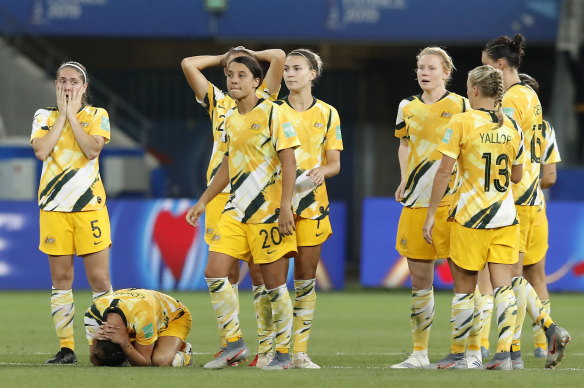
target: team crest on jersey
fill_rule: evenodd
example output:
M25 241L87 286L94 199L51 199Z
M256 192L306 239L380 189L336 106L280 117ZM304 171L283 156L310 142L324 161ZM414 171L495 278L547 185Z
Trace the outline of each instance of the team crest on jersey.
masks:
M445 111L445 113L444 111L441 115L441 117L445 118L449 118L453 115L452 114Z
M250 128L256 130L261 128L261 125L257 123L253 123Z
M54 236L48 235L44 240L44 244L46 245L50 245L55 244L56 240Z
M402 237L402 239L400 241L400 245L405 248L406 246L407 248L407 239Z
M90 124L87 122L82 122L79 124L83 127L86 127Z
M324 126L324 124L320 122L316 121L313 126L316 128L323 128Z

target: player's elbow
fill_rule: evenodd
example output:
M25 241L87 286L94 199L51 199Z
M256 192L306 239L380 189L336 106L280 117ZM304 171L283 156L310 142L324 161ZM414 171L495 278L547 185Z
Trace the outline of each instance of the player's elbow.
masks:
M556 175L546 175L548 176L543 176L540 184L542 189L546 189L551 187L556 183L557 177Z

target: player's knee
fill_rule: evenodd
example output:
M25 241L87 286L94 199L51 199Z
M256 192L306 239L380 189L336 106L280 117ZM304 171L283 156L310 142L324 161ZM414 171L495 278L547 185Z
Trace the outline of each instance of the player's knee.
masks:
M110 279L107 273L103 273L101 274L97 274L87 275L88 281L92 290L95 292L103 292L108 290L111 288L111 284Z
M51 275L52 285L54 288L63 290L70 289L72 288L73 278L73 273L63 272L59 272L61 273L56 273Z
M173 362L174 355L163 354L159 353L153 353L151 361L153 366L163 367L167 367L172 365L172 360Z

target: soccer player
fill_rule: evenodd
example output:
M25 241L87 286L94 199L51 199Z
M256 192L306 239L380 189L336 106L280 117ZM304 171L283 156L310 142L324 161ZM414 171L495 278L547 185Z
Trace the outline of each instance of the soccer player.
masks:
M55 84L57 106L36 110L32 126L31 143L36 157L43 161L43 165L38 194L38 203L40 207L40 250L48 255L52 284L51 303L52 317L61 348L46 364L75 364L73 323L75 310L72 288L74 273L74 254L83 258L87 278L95 299L112 292L109 271L110 224L106 204L106 195L99 171L99 154L110 138L110 126L108 114L104 109L91 106L87 101L89 81L86 69L81 63L71 61L62 64L57 70Z
M439 204L447 188L453 166L457 161L461 180L450 216L454 219L450 239L450 261L454 282L454 296L452 301L451 324L452 331L450 353L447 357L427 367L434 369L459 369L467 368L464 352L473 320L474 300L478 273L488 262L491 281L494 287L499 338L497 352L492 360L485 365L487 369L512 369L509 351L516 312L516 301L511 286L511 265L517 261L518 251L519 229L510 182L518 183L521 179L524 151L522 133L514 121L504 117L501 105L503 96L503 74L490 66L480 66L469 72L467 83L467 95L473 110L453 117L448 125L442 141L437 149L443 156L434 180L428 212L423 229L423 237L431 244L433 240L432 231Z
M545 198L542 194L543 206L536 216L532 239L532 244L525 253L523 271L526 279L532 286L540 299L544 309L550 315L551 305L545 277L545 259L548 246L548 222L546 214ZM556 163L561 162L554 129L548 121L544 120L542 132L543 139L541 159L541 166L540 189L545 189L554 185L557 177ZM547 343L545 335L540 326L534 322L532 326L533 330L535 347L534 352L535 357L543 358L547 357ZM532 77L526 74L519 74L519 79L539 94L539 83Z
M319 55L307 49L295 49L288 54L284 68L284 80L290 93L287 97L276 102L291 120L301 144L295 151L298 172L293 202L296 216L296 234L298 253L294 261L294 283L295 291L293 329L293 367L304 369L320 369L320 366L313 362L307 354L308 345L316 303L316 272L320 257L322 244L333 234L329 218L329 203L326 189L325 180L338 174L340 170L340 152L343 148L339 116L335 108L312 96L312 86L321 75L323 64Z
M190 331L192 319L188 308L176 299L157 291L142 289L123 289L98 299L86 310L84 321L86 329L86 336L90 346L90 362L95 366L121 366L125 361L134 366L188 366L193 364L191 345L185 342Z
M446 126L453 115L469 110L468 101L463 97L448 91L446 87L454 68L452 60L446 51L438 47L427 47L421 51L417 57L417 66L416 71L418 83L422 90L420 94L402 100L399 105L394 135L400 139L398 154L401 174L401 182L395 193L395 199L404 205L399 221L396 239L396 250L407 259L408 265L412 278L412 299L411 316L413 352L406 360L392 366L392 368L419 368L429 363L428 356L428 346L430 331L434 315L433 281L435 260L448 258L450 227L447 219L453 188L449 187L442 199L437 211L433 243L428 244L420 233L428 208L433 178L438 168L440 156L436 149L443 137Z
M518 71L524 55L525 40L522 35L516 34L512 40L504 35L486 43L482 53L482 62L502 71L505 91L502 104L504 112L518 123L524 134L524 144L526 155L522 180L513 186L513 190L520 228L519 261L513 266L513 288L517 301L517 317L511 351L511 357L514 369L523 369L524 365L521 354L520 337L526 311L530 314L533 320L544 326L548 340L553 337L552 345L554 352L547 355L546 368L553 368L563 357L564 348L570 340L569 332L555 325L551 326L553 322L547 313L544 320L538 318L544 309L536 293L523 276L524 255L535 244L534 231L538 214L543 210L543 196L539 187L540 179L543 137L543 122L541 106L536 92L519 79Z
M195 94L195 98L208 112L212 123L213 149L207 172L207 184L210 184L220 165L224 155L219 149L220 140L223 133L226 113L235 106L235 100L229 95L207 80L202 72L205 68L222 65L227 75L227 64L234 58L240 56L249 56L268 63L269 67L263 82L256 90L257 97L273 101L277 99L280 88L285 54L282 50L274 49L259 51L253 51L239 46L230 49L225 54L214 56L199 56L189 57L182 60L181 66L188 82ZM252 280L254 299L254 306L258 323L259 349L260 361L257 355L250 365L261 367L270 362L273 335L271 329L270 301L259 268L253 264L253 260L248 260ZM216 236L218 222L229 196L229 185L207 205L205 220L205 241L209 246ZM237 295L237 286L239 279L239 263L236 262L230 272L229 280ZM223 328L218 324L221 341L221 350L214 355L218 357L227 344Z
M292 305L286 286L288 258L297 254L294 220L291 203L296 175L296 163L293 150L300 144L292 124L283 117L276 104L257 97L256 91L262 80L262 71L256 60L247 56L241 56L230 60L227 71L227 82L229 93L236 102L236 107L227 112L224 132L221 145L224 153L223 160L214 178L197 203L187 213L187 222L196 225L207 204L231 182L230 197L219 221L217 238L212 241L210 248L210 258L205 273L217 319L225 329L227 341L226 349L220 356L205 365L208 369L220 369L244 358L248 353L240 330L235 295L227 278L228 271L237 260L249 260L250 256L259 265L271 303L271 312L275 335L275 357L264 369L288 369L291 365L289 350L292 327Z

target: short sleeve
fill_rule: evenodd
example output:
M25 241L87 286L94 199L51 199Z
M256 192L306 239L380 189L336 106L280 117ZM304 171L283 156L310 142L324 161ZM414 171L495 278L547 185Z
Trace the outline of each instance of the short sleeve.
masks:
M282 110L278 109L276 105L274 105L270 112L269 122L272 142L277 152L288 148L297 148L300 144L293 122Z
M263 81L262 83L258 88L256 91L256 95L258 98L262 98L271 101L277 101L280 89L279 87L274 93L270 93L269 89L267 87Z
M458 159L460 152L462 140L462 135L463 128L462 124L458 118L455 115L450 121L446 129L443 137L436 150L441 153L454 159Z
M30 141L32 142L34 139L43 137L49 132L50 128L48 124L49 123L50 111L46 109L40 109L36 111L33 119L31 136Z
M87 308L84 318L84 324L86 332L86 338L88 342L89 346L93 344L93 337L95 333L98 329L99 327L99 323L92 314L91 312L91 308L89 308L88 310Z
M407 124L405 120L404 114L404 110L406 106L410 101L405 99L399 103L395 127L395 136L399 138L405 138L409 136Z
M542 164L553 164L561 162L561 158L557 144L556 139L555 131L552 125L548 122L544 120L544 144L542 158Z
M343 150L342 134L341 130L340 119L337 111L334 107L330 107L329 116L327 120L327 131L325 137L325 150Z
M522 130L518 128L519 140L519 144L517 148L517 151L513 162L512 165L519 165L524 163L525 159L524 138L523 132Z
M158 338L158 330L157 323L154 311L151 309L143 309L137 313L132 324L136 334L136 343L142 345L150 345L155 343Z
M88 130L88 134L94 136L101 136L105 138L107 144L110 140L111 134L110 127L110 123L109 116L106 110L102 108L97 108L97 112L92 121L90 125Z
M220 89L210 82L208 82L207 92L203 100L200 100L195 97L197 101L207 112L212 119L213 117L213 113L217 106L218 102L225 98L225 93Z

